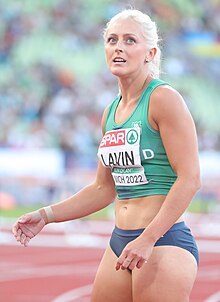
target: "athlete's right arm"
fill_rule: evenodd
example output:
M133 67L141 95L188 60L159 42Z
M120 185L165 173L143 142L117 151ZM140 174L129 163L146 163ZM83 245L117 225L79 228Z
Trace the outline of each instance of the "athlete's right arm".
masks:
M55 222L59 222L64 221L71 220L79 218L84 217L106 207L108 205L113 202L116 197L116 193L114 181L111 174L111 170L103 166L99 160L98 167L95 181L91 184L85 187L77 193L69 198L65 200L51 206L54 217ZM104 112L102 118L101 127L102 125L102 132L104 135L104 126L106 121L106 117L108 109L108 106Z
M17 241L26 246L30 240L40 232L45 225L51 222L61 222L65 221L72 220L86 216L104 208L114 201L116 195L115 186L112 178L110 169L106 168L99 163L98 167L96 180L91 184L85 187L77 193L70 197L64 200L54 204L49 207L39 209L33 212L28 213L22 216L17 220L13 226L12 231ZM52 212L48 214L48 208Z
M60 222L77 219L86 216L104 208L114 201L116 195L115 186L110 169L105 167L99 162L95 181L91 184L85 187L77 193L70 197L64 200L54 204L49 207L43 208L24 215L19 218L13 226L12 232L17 240L26 247L31 238L32 238L39 233L46 224L52 222ZM105 112L102 121L102 126L105 119Z

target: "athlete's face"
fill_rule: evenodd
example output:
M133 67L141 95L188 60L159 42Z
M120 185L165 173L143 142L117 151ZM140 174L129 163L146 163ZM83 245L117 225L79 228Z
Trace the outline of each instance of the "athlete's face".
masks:
M129 18L127 19L121 19L114 22L108 29L106 34L105 43L105 53L107 65L112 73L116 76L121 77L125 77L135 75L143 69L146 71L147 66L146 61L149 51L146 44L146 40L144 37L141 26L136 22Z

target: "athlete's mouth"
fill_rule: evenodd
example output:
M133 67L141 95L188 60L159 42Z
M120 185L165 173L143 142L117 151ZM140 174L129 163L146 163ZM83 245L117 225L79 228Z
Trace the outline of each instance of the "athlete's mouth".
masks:
M113 59L113 62L116 63L125 63L126 61L126 60L120 57L117 57Z

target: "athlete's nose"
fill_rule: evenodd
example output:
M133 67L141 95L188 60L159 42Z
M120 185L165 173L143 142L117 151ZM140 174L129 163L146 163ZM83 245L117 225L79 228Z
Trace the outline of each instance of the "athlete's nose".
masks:
M115 48L115 52L119 53L122 52L123 52L123 45L122 41L118 40Z

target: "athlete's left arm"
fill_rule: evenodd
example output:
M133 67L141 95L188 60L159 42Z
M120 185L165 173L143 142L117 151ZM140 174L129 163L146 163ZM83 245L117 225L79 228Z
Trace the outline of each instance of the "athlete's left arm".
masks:
M168 157L170 163L177 175L177 179L170 190L157 214L141 235L136 239L127 244L117 261L116 266L116 270L130 268L130 269L141 268L146 260L149 258L155 243L181 216L186 210L195 194L200 186L200 177L197 138L195 127L192 117L184 101L178 92L166 85L158 87L152 94L149 109L149 122L154 129L159 131Z
M170 163L177 175L177 179L168 194L159 212L152 222L147 228L144 235L151 236L153 241L157 241L177 220L186 210L195 194L200 186L200 174L198 150L197 137L196 131L193 119L183 99L180 94L169 86L160 86L152 93L149 113L155 128L158 128Z

